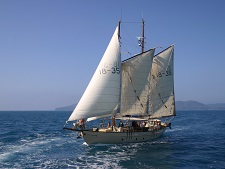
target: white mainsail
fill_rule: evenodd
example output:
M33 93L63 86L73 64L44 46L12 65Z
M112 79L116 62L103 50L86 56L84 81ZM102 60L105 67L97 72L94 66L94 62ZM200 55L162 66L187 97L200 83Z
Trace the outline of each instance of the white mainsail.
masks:
M89 84L80 100L78 104L69 118L68 121L71 121L84 118L99 116L106 114L108 114L114 110L115 112L119 104L118 103L120 100L121 73L121 60L120 47L118 31L118 27L117 27L107 48L94 74Z
M154 56L154 49L150 50L123 61L122 66L122 72L121 101L120 114L118 114L118 116L129 115L146 115L148 107L147 102L148 104L149 94L149 75L151 72L153 56Z
M174 85L174 46L170 46L170 47L166 49L160 53L155 56L153 60L152 69L150 88L150 104L149 106L150 110L151 118L158 118L162 117L175 116L175 106Z

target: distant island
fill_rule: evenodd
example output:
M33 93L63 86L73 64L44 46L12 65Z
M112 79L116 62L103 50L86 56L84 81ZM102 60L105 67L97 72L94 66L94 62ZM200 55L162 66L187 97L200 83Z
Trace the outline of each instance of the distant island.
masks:
M225 110L225 103L221 103L209 104L205 104L195 101L192 100L188 101L177 101L175 102L176 110Z
M225 103L206 104L201 103L196 101L191 100L189 101L177 101L175 102L176 110L225 110ZM73 105L69 105L64 107L59 107L54 110L57 111L73 111L77 104L71 104Z

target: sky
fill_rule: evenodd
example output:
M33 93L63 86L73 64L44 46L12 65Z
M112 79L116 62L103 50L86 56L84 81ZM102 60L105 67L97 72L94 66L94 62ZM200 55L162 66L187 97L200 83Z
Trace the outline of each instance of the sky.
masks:
M0 0L0 110L53 110L57 107L67 106L78 102L89 82L106 48L117 25L119 20L122 20L122 32L121 36L130 39L121 43L123 47L130 42L134 45L122 48L122 60L129 57L128 52L135 54L140 51L136 37L141 36L141 19L144 18L145 24L146 49L161 46L156 51L156 53L175 43L175 55L174 66L175 72L174 76L175 80L175 99L181 101L193 100L205 103L225 103L225 12L224 8L225 4L225 0L206 0L202 1L190 0L170 0L115 0L111 1L99 0L92 1L90 0L20 0Z

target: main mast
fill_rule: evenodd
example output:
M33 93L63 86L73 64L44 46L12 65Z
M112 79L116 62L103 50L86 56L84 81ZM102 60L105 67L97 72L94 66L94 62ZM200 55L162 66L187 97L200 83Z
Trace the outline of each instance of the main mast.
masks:
M141 45L142 49L141 50L142 54L144 51L144 41L145 37L144 36L144 22L145 22L143 18L142 19L142 32Z

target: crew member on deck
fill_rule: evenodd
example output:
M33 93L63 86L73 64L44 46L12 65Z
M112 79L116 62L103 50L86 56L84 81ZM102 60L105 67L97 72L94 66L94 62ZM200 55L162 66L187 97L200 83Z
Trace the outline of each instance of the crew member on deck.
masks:
M111 126L110 122L109 121L108 124L106 128L112 127Z
M118 126L119 127L124 127L124 125L121 119Z
M81 119L77 122L79 122L79 126L81 130L84 130L85 128L85 124L84 119Z
M115 117L113 115L112 118L112 126L116 127Z

